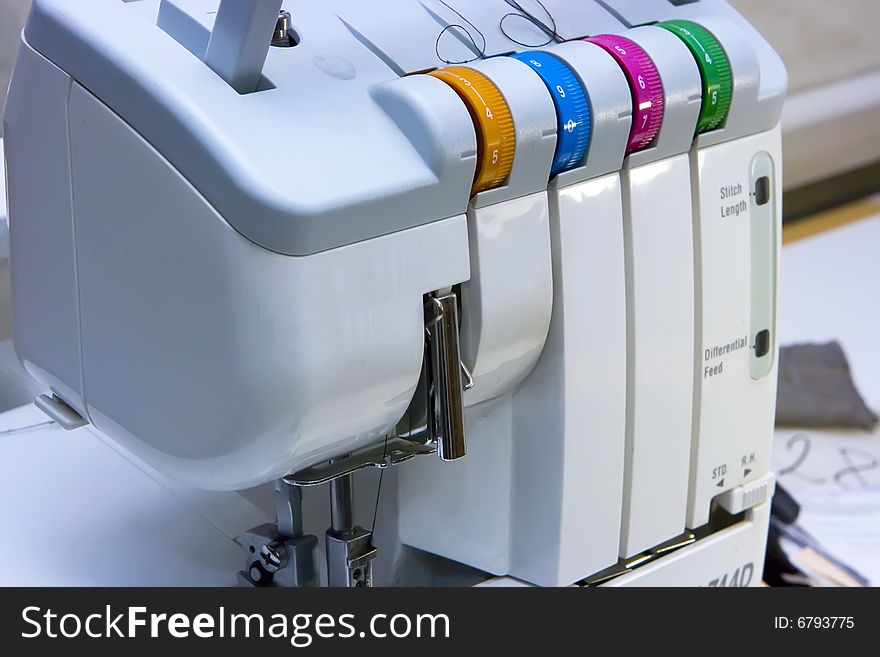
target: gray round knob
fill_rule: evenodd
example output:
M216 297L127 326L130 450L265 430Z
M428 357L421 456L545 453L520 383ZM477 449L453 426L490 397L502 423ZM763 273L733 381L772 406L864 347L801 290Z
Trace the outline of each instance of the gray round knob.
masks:
M259 555L263 566L269 573L274 573L287 565L287 553L284 545L278 542L274 542L261 547Z

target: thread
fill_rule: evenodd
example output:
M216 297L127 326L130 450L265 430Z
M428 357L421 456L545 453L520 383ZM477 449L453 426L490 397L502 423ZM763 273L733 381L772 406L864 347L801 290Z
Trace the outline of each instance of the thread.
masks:
M506 38L520 46L531 48L536 48L545 46L553 42L559 43L564 40L558 35L556 21L552 14L546 6L541 0L533 0L538 4L549 19L550 25L546 24L533 13L528 11L516 0L505 0L506 3L517 11L505 14L501 19L499 23L499 29ZM526 20L534 25L547 35L548 38L544 41L536 44L521 42L510 35L505 28L505 21L512 18L517 18Z
M448 65L463 64L469 63L485 57L487 44L485 36L482 31L457 10L443 0L436 0L441 4L456 15L463 21L469 25L479 36L482 42L482 46L478 45L476 40L467 28L462 25L457 23L449 24L440 31L435 42L435 53L438 59ZM448 31L456 28L460 29L471 41L479 54L469 59L457 60L452 60L444 58L440 53L440 43L444 34Z

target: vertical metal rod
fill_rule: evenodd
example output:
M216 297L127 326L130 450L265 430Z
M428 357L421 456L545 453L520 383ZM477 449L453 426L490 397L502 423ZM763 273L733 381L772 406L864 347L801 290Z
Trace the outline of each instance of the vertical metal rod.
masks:
M336 478L330 482L331 504L331 526L325 534L325 542L328 585L334 587L355 587L372 586L372 562L378 552L372 543L372 533L354 525L352 510L353 505L352 496L353 480L350 474Z
M425 323L429 336L429 389L431 398L429 404L429 417L438 443L438 454L442 460L449 461L463 457L466 453L464 421L463 385L459 338L457 294L451 293L445 295L427 298L425 304Z
M352 487L352 475L346 475L330 481L331 513L331 530L342 533L351 531L353 525L353 521L352 502L353 498Z

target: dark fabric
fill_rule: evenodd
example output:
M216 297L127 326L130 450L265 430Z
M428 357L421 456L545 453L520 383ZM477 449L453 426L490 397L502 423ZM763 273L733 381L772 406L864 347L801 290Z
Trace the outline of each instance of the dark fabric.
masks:
M872 430L878 421L878 416L867 407L854 385L848 363L842 347L835 341L824 344L804 344L780 348L779 379L776 413L776 426L855 428Z

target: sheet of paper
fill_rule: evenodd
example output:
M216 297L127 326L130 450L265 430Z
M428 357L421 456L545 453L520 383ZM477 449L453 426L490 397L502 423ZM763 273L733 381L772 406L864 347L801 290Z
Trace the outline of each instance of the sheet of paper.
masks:
M800 430L788 429L776 431L772 448L771 464L780 484L785 488L803 505L805 501L802 496L820 491L830 492L880 488L880 427L872 433L859 431Z
M859 431L776 430L772 455L772 465L780 484L790 492L802 507L797 522L798 526L810 534L821 549L859 573L874 586L880 586L880 430L871 433Z
M813 536L827 552L840 559L867 579L872 586L880 586L880 486L858 490L818 491L806 494L802 499L802 511L797 523Z
M876 327L880 318L880 298L876 294L876 283L880 278L880 262L875 253L880 233L880 219L878 215L784 246L781 257L781 285L780 344L838 340L846 353L856 386L870 408L880 411L880 370L877 357ZM880 430L880 426L874 432L852 431L779 429L775 432L771 464L780 484L792 494L802 507L799 525L813 536L825 551L870 579L874 585L880 585L880 492Z

